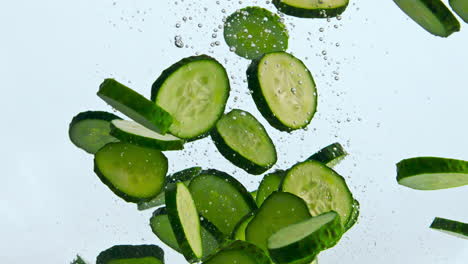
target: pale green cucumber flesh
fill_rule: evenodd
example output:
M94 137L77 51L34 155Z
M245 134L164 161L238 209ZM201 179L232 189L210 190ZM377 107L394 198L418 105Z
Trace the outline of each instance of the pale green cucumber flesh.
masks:
M339 15L344 12L349 3L349 0L273 0L274 5L282 12L289 15L298 17L309 18L325 18L334 17Z
M274 192L278 190L285 175L285 171L276 171L272 173L270 173L265 175L260 184L258 190L256 200L257 205L260 207L264 201L270 195Z
M468 23L468 1L464 0L449 0L450 5L455 13L467 23Z

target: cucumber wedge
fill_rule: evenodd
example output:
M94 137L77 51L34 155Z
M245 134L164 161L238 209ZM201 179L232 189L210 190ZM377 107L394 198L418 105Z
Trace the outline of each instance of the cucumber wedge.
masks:
M271 139L262 124L252 115L245 111L235 109L222 117L217 123L211 134L213 140L217 148L221 154L235 165L252 174L260 174L272 167L277 162L277 155L275 147Z
M263 251L254 245L244 241L234 241L224 247L219 251L215 254L206 259L202 264L271 264L269 257L265 255Z
M398 7L413 20L431 34L441 37L449 37L451 34L460 30L460 24L452 13L441 0L394 0Z
M266 53L277 51L283 51L287 50L289 36L286 27L279 16L263 8L257 7L246 7L235 12L226 19L224 26L224 38L230 49L238 55L247 59L254 59Z
M343 229L339 215L336 212L332 211L303 221L296 224L290 225L281 229L272 235L268 240L268 248L270 255L275 262L276 263L290 263L311 256L317 256L319 252L334 246L340 239L343 233Z
M247 70L248 84L257 107L266 120L275 128L282 131L290 131L306 127L312 119L317 109L317 96L316 85L311 74L303 62L296 58L292 55L285 52L273 52L265 55L253 61Z
M132 144L119 142L117 143L109 143L102 148L95 154L94 163L94 170L104 184L105 184L117 195L128 202L136 202L149 201L155 197L162 191L168 167L168 162L166 157L160 151L149 148L140 147Z
M297 17L306 18L324 18L335 17L343 13L349 4L349 0L273 0L273 4L277 7L278 10L285 14Z
M78 254L75 259L70 263L72 264L86 264L86 263Z
M224 112L225 106L229 95L230 89L229 79L225 69L217 60L205 55L183 59L165 70L155 82L152 87L151 99L158 105L170 113L174 118L173 122L168 131L173 135L182 139L193 140L206 136L211 129Z
M69 126L69 137L73 144L78 147L91 154L94 154L105 145L112 142L117 142L118 140L110 135L110 122L115 119L119 119L121 118L110 113L99 111L89 111L85 112L81 112L73 118Z
M468 185L468 161L433 157L417 157L400 161L397 165L397 180L399 184L413 189L422 190L435 190L459 187L464 185Z
M245 235L245 231L249 223L253 218L255 214L252 212L243 217L238 223L234 229L232 234L231 237L234 240L240 240L244 241L246 240Z
M155 245L117 245L119 246L114 246L104 251L99 254L96 260L96 264L160 264L164 264L164 254L163 250L159 247Z
M466 223L459 222L452 220L436 217L432 223L430 227L430 228L461 238L468 239L468 224Z
M466 0L449 0L449 3L454 12L461 18L462 18L464 22L468 23L468 1Z
M331 168L337 165L348 155L340 143L334 143L330 145L325 147L313 155L308 158L307 160L314 160L322 163L326 165Z
M124 114L133 120L150 129L162 134L167 132L173 121L171 115L164 110L133 90L120 83L113 79L106 79L100 86L97 95L112 107Z
M285 171L277 170L277 171L265 175L261 182L259 186L257 195L256 200L257 205L260 207L264 201L265 200L274 192L278 190L284 177L287 173Z

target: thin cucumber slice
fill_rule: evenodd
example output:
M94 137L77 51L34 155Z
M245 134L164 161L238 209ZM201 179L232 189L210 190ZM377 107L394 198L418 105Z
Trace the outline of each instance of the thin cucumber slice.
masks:
M224 24L224 38L230 49L238 55L247 59L254 59L266 53L277 51L283 51L287 50L289 36L286 27L279 16L263 8L257 7L246 7L235 12L228 17Z
M275 192L267 198L248 225L245 232L246 241L250 242L267 251L267 242L269 237L277 231L286 226L297 223L310 218L311 216L305 202L300 198L290 193L282 192Z
M126 120L112 120L111 123L111 129L110 134L121 141L135 144L141 146L145 147L149 147L161 150L179 150L183 149L184 141L181 139L169 134L162 135L139 124L135 122Z
M285 14L297 17L306 18L324 18L335 17L343 13L346 9L349 3L349 0L273 0L273 4L277 7L278 10Z
M333 247L340 239L343 233L343 229L339 215L336 212L332 211L303 221L296 224L290 225L281 229L272 235L268 240L268 248L270 255L275 262L276 263L288 263L302 259L311 256L315 256L321 251Z
M260 174L272 167L277 162L277 155L275 147L271 139L262 124L251 114L245 111L235 109L222 117L217 123L211 134L213 140L217 148L221 154L235 165L252 174Z
M255 214L252 212L243 217L239 222L234 229L232 234L231 237L234 240L240 240L244 241L246 240L245 235L245 231L248 225L253 218Z
M173 121L172 116L167 112L133 90L120 83L113 79L106 79L100 86L97 95L111 106L133 120L150 129L163 134L167 132Z
M435 36L446 37L450 36L451 34L460 30L460 24L452 13L441 0L394 0L398 7L413 20L427 31Z
M110 248L104 251L99 254L96 260L96 264L164 264L164 254L163 250L159 247L155 245L118 245Z
M78 254L75 259L70 263L72 264L86 264L86 263Z
M468 23L468 1L466 0L449 0L449 3L454 12L467 23Z
M431 228L460 238L468 239L468 224L452 220L436 217L432 223L430 227Z
M234 241L224 247L215 254L207 258L202 264L271 264L269 257L265 255L264 251L252 244L244 241Z
M360 203L356 200L354 200L353 205L353 209L350 216L344 226L344 228L346 231L352 228L357 222L359 218L360 212Z
M173 135L183 139L192 140L206 136L211 129L224 112L225 106L229 95L230 89L229 79L225 69L220 63L213 58L202 54L201 56L191 57L183 59L165 70L155 82L152 87L151 99L158 105L170 113L174 119L168 131Z
M292 193L302 198L307 204L312 216L316 216L331 211L336 211L340 216L343 225L347 224L353 213L354 199L346 183L344 178L327 166L319 162L310 160L300 163L294 166L289 170L282 183L281 190Z
M94 170L104 184L105 184L116 194L128 202L136 202L149 201L158 195L163 189L165 178L168 168L168 163L167 159L162 152L154 149L141 147L127 143L117 142L119 143L109 143L102 148L95 154L94 163Z
M399 184L413 189L422 190L435 190L459 187L464 185L468 185L468 161L433 157L417 157L400 161L397 165L397 180Z
M189 187L198 210L201 215L215 225L221 232L227 236L231 234L236 225L244 216L257 209L255 202L250 194L241 183L231 176L223 172L215 170L205 170L191 181Z
M256 202L259 207L261 206L264 201L265 200L274 192L278 190L285 175L286 175L286 171L278 170L274 172L269 174L265 175L260 184L258 189L258 193L256 198Z
M73 118L69 126L69 137L73 144L91 154L94 154L105 145L112 142L117 142L118 140L110 135L110 121L116 119L120 119L120 117L110 113L99 111L88 111L86 112L81 112Z
M307 160L315 160L324 164L331 168L337 165L348 155L341 144L339 143L334 143L332 144L327 146L322 149L308 158Z
M292 55L285 52L275 52L266 54L252 62L247 71L248 83L254 100L260 112L271 125L281 131L290 131L306 127L312 119L317 109L317 94L316 85L311 74L303 62L296 58Z
M180 249L187 261L191 263L195 262L202 258L203 253L200 220L195 203L189 190L184 183L180 182L173 184L171 184L166 188L165 195L168 217L170 222Z

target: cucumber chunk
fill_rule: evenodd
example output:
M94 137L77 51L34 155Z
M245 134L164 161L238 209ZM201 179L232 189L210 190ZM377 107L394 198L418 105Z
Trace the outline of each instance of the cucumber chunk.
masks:
M86 264L86 263L78 254L75 259L70 263L72 264Z
M217 123L211 134L213 140L217 148L221 154L235 165L252 174L260 174L272 167L277 162L277 155L275 147L271 139L262 124L252 115L245 111L235 109L222 117Z
M252 212L243 217L238 223L234 229L232 234L231 237L234 240L240 240L244 241L246 240L245 235L245 231L248 225L253 218L255 214Z
M164 254L163 250L159 247L155 245L118 245L110 248L104 251L99 254L96 260L96 264L164 264Z
M105 184L117 195L128 202L135 202L148 201L158 195L162 190L168 167L168 162L166 157L159 151L154 149L141 147L127 143L117 142L119 143L109 143L102 148L95 154L94 163L94 170L104 184Z
M260 207L265 200L274 192L278 190L284 177L287 173L284 171L278 170L272 173L266 174L260 183L256 200L257 205Z
M285 14L297 17L306 18L324 18L335 17L343 13L346 9L349 3L349 0L273 0L273 4L277 7L278 10Z
M449 0L449 3L454 12L467 23L468 23L468 1L466 0Z
M265 255L263 251L254 245L244 241L234 241L224 247L219 251L215 254L206 259L202 264L271 264L269 257Z
M230 49L238 55L247 59L254 59L266 53L277 51L283 51L287 50L289 36L286 27L279 16L263 8L257 7L246 7L235 12L228 17L224 24L224 38Z
M334 143L332 144L327 146L320 150L316 153L309 157L307 160L314 160L322 163L328 166L329 167L333 167L337 165L348 155L341 144L339 143Z
M266 120L275 128L282 131L290 131L306 127L312 119L317 109L317 96L316 85L311 74L303 62L296 58L292 55L285 52L269 53L253 61L247 70L248 84L257 107Z
M452 220L436 217L430 226L430 228L455 236L461 238L468 239L468 224Z
M433 157L417 157L400 161L397 165L397 180L400 185L419 190L435 190L459 187L464 185L468 185L468 161Z

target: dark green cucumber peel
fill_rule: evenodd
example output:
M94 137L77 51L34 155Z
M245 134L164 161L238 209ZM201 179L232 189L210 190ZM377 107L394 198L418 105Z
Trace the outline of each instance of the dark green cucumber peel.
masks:
M131 263L131 260L143 259L147 260L149 264L164 264L164 254L163 250L159 247L155 245L118 245L110 248L104 251L99 254L96 260L96 264L108 264L114 261L123 260L128 260L128 263Z
M285 14L292 16L303 18L326 18L335 17L343 13L346 9L349 3L349 0L315 0L303 1L302 6L299 0L291 1L293 0L273 0L273 4L276 6L279 11ZM339 2L336 4L333 2Z
M468 223L464 223L452 220L436 217L430 226L430 228L461 238L468 239Z
M224 264L228 263L249 264L271 264L271 261L264 251L257 247L253 244L243 241L232 241L226 243L218 252L212 255L205 260L202 264Z
M449 3L454 12L465 22L468 23L468 1L464 0L449 0Z
M75 259L70 263L72 264L86 264L86 263L78 254Z
M253 218L255 214L256 213L252 212L243 217L237 224L234 229L231 235L231 239L236 240L240 240L244 241L246 240L245 235L245 231L249 223Z
M285 175L286 175L286 171L280 170L278 170L271 173L265 175L260 183L257 194L256 201L257 205L260 207L265 200L274 192L278 190Z
M344 159L344 157L348 155L341 144L339 143L334 143L332 144L327 146L323 148L316 153L309 157L307 160L314 160L322 163L328 166L329 167L333 167L337 165L340 161Z
M360 203L356 200L354 200L353 205L353 209L348 220L344 225L344 227L345 231L346 231L352 228L357 222L359 218L360 212Z

